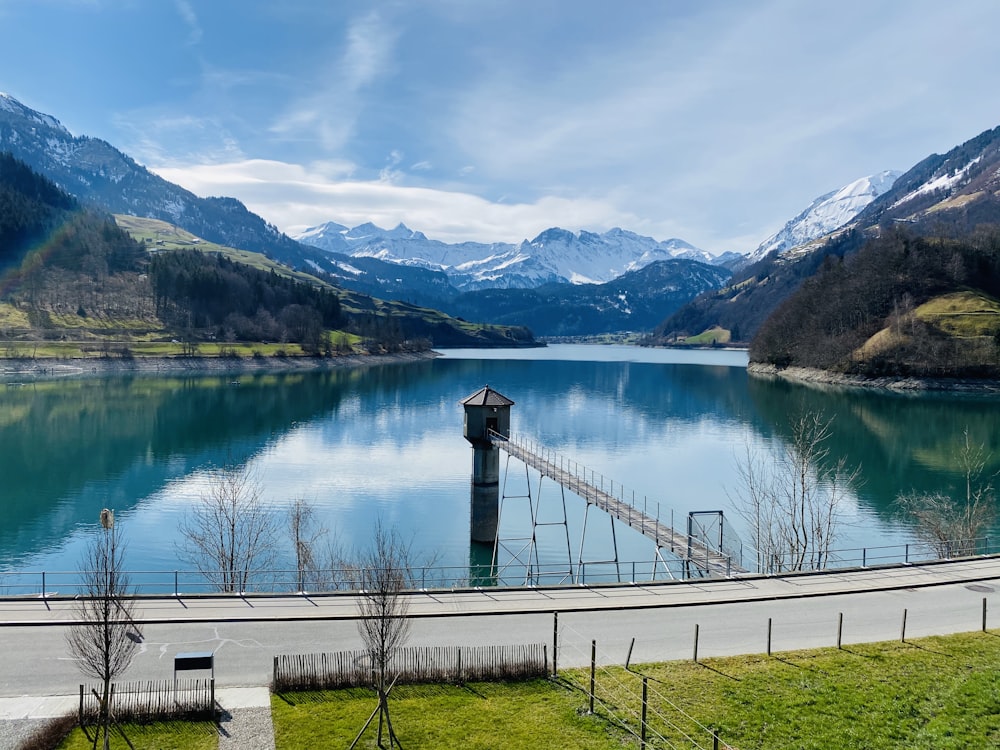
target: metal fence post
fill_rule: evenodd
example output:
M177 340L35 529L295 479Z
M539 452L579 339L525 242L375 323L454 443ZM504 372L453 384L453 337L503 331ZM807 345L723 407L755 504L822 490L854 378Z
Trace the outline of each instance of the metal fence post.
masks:
M553 664L553 678L558 676L557 660L558 648L558 610L553 613L553 656L552 660Z
M596 640L592 640L591 657L590 684L589 707L589 713L594 714L595 687L596 679Z
M643 676L642 681L642 693L641 724L640 748L646 748L647 728L647 717L648 695L648 677Z
M837 648L841 650L842 638L843 614L841 611L838 615L837 642Z
M696 622L694 632L693 656L693 660L696 664L698 661L698 656L699 634L699 624Z
M772 618L769 616L767 624L767 655L771 657L772 649Z
M907 610L905 607L903 610L901 626L900 642L905 642L905 637L907 614Z
M982 631L986 633L987 627L987 598L983 596L982 603Z

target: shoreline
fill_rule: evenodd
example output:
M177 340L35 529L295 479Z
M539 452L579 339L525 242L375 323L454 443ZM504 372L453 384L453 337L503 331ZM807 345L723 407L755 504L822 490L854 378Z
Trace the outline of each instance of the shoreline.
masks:
M20 380L38 380L100 377L112 375L229 375L313 371L426 361L442 356L438 352L427 350L419 352L405 352L389 354L353 354L334 357L295 357L237 358L207 357L136 357L131 359L107 358L32 359L28 360L0 359L0 382L11 384Z
M891 377L881 377L877 378L836 373L814 368L797 367L779 368L774 365L750 362L747 367L748 375L764 379L778 379L809 386L836 386L872 390L880 390L898 393L916 393L929 391L984 394L989 395L1000 394L1000 380L952 379L941 378Z

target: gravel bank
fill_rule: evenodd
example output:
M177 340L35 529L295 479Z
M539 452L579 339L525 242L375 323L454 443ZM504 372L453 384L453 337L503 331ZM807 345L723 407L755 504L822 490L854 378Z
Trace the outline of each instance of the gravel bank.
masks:
M45 379L95 377L126 374L174 375L224 374L230 375L321 370L423 361L440 356L434 351L377 355L347 355L330 358L312 357L223 358L209 357L138 357L131 359L104 358L19 360L15 359L0 359L0 382L22 382Z
M758 363L749 363L747 370L750 375L761 378L782 379L809 385L875 389L904 393L908 392L943 391L991 394L1000 393L1000 381L994 380L911 378L873 378L861 376L840 374L818 369L797 367L779 368L775 366Z

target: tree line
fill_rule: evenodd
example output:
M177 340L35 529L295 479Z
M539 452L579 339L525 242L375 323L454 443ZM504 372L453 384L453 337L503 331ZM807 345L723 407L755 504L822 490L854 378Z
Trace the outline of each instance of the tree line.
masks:
M855 254L844 257L827 256L816 274L805 281L763 324L750 346L750 360L782 367L797 366L871 376L995 377L1000 370L1000 335L987 341L985 354L983 338L965 339L948 334L916 315L914 309L937 296L958 291L975 291L993 298L1000 297L1000 232L982 231L961 241L917 236L898 227L884 230ZM885 328L892 334L892 346L864 349L866 342Z
M233 261L223 256L193 251L173 251L156 255L151 259L149 269L157 314L167 324L180 329L217 329L224 340L272 341L296 341L309 353L319 353L325 330L340 328L345 322L338 295L331 289L309 284Z

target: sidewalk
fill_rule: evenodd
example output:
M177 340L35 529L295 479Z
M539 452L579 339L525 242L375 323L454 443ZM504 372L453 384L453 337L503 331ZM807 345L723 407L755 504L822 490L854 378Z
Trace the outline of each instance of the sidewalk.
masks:
M764 576L742 575L726 578L605 585L572 585L545 587L448 589L408 592L410 618L429 618L525 614L556 611L581 612L604 610L634 610L818 597L879 591L904 590L960 583L1000 580L1000 554L959 560ZM333 620L355 620L358 614L354 595L347 593L307 595L197 595L173 597L136 597L135 616L145 624L168 623ZM0 628L26 626L64 626L77 621L74 599L62 597L0 598Z

